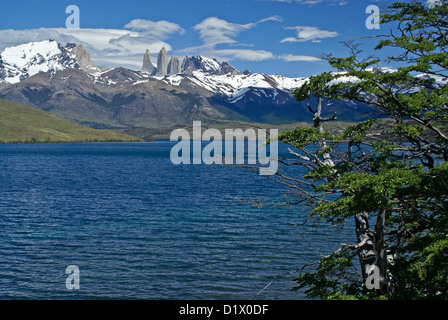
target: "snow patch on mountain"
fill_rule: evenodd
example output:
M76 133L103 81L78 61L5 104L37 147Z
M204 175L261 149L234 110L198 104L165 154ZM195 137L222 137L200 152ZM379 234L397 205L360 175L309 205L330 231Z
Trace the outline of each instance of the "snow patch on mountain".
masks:
M1 81L13 84L17 83L38 73L43 72L63 70L67 68L79 68L73 55L68 52L65 48L52 39L47 41L33 42L7 48L0 54L1 62L0 69L2 77Z
M259 73L249 74L237 74L211 75L206 72L200 71L194 71L190 76L186 77L179 75L165 77L163 81L174 86L178 86L186 79L214 93L215 94L227 99L231 102L236 102L251 89L260 88L258 89L275 90L274 99L277 95L277 90L281 90L289 93L291 91L296 88L301 86L305 82L307 78L289 78L277 75L268 75Z
M278 75L270 75L259 73L241 72L226 62L222 62L199 55L195 56L187 55L183 61L180 73L167 75L152 75L145 72L134 71L120 67L112 69L101 69L94 66L87 51L80 45L72 44L62 45L53 40L33 42L7 48L0 54L0 82L12 84L17 83L41 72L54 72L71 68L85 70L94 83L109 86L130 84L134 86L145 83L153 79L164 82L172 86L191 85L199 86L230 103L237 104L255 100L272 102L275 106L285 102L292 91L304 85L310 79L303 77L291 78ZM355 83L359 80L354 77L347 76L342 72L338 72L338 77L329 84L344 83ZM430 77L434 78L437 85L442 86L448 83L447 78L428 75L417 75L421 78ZM393 69L382 67L368 70L377 73L392 73L397 71ZM414 87L397 89L403 92L412 93L421 89ZM151 63L148 50L144 59L146 63Z
M219 72L221 69L221 65L216 60L208 58L201 56L199 56L199 57L203 70L207 72L214 73Z

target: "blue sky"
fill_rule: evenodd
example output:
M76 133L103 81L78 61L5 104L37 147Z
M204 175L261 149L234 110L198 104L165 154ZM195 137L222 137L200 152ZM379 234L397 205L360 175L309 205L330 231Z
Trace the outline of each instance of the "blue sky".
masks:
M82 43L91 54L93 61L98 65L114 66L119 65L139 70L142 62L144 50L149 48L155 63L157 51L164 45L170 54L182 57L188 53L199 54L222 61L227 61L239 69L293 77L306 76L329 70L327 63L316 58L323 53L331 53L337 56L346 56L348 51L339 42L356 37L373 36L388 32L388 28L369 30L366 26L366 6L387 4L392 1L364 0L240 0L236 1L194 0L190 1L180 0L160 1L142 0L98 0L81 1L21 0L2 2L0 14L0 51L8 46L36 40L52 38L62 43L69 42ZM69 30L65 28L67 19L66 8L71 4L80 8L80 30ZM373 47L372 40L360 40L369 53Z

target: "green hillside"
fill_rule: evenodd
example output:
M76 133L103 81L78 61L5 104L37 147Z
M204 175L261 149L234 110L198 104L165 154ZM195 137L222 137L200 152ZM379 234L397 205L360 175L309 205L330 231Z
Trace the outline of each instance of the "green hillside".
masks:
M0 143L51 143L74 142L132 142L143 141L135 137L110 130L97 130L77 124L73 122L63 119L44 111L29 106L13 103L0 98Z

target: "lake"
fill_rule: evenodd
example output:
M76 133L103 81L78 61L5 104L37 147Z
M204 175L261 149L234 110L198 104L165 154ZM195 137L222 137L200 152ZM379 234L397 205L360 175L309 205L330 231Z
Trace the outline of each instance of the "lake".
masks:
M354 232L345 228L341 231L323 224L305 223L306 211L300 208L272 207L257 208L243 199L263 199L267 202L280 202L287 190L282 186L247 169L218 165L172 165L169 152L175 143L167 140L150 143L38 144L34 145L0 145L0 299L194 299L305 299L303 292L292 291L294 274L281 277L261 294L256 296L275 276L291 271L339 248L341 242L354 242ZM65 269L70 265L78 266L80 271L80 290L67 290Z

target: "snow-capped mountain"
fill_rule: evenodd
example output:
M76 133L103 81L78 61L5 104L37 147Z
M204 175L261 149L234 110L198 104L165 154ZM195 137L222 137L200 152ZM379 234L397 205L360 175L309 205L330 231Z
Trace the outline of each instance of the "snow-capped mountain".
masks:
M174 86L179 86L184 81L188 80L201 87L202 87L227 100L231 103L235 103L242 99L245 94L252 90L258 94L268 96L277 95L279 90L289 94L294 89L300 86L305 82L307 78L289 78L277 75L269 75L258 73L250 74L225 74L211 75L207 72L199 71L194 71L188 76L180 74L166 76L162 81Z
M155 76L155 71L153 77L170 85L179 86L182 81L190 81L203 88L233 103L241 100L244 95L255 88L257 93L273 96L277 96L277 89L288 93L306 80L305 78L289 78L277 75L268 75L257 73L241 72L226 62L219 62L215 59L199 56L188 55L182 60L181 72L174 75ZM66 69L81 69L96 76L101 82L101 76L105 72L94 66L87 51L80 45L72 44L62 45L53 40L33 42L7 48L0 54L0 81L12 84L17 83L41 72L53 72ZM145 77L150 78L149 74L143 73ZM266 90L274 91L266 93Z
M226 74L237 75L242 73L226 62L221 63L214 59L209 58L198 55L199 56L194 56L187 54L182 63L181 70L182 74L190 75L196 71L200 71L205 74L210 75L224 75Z
M41 72L63 70L67 68L79 68L75 55L70 52L69 49L52 40L47 41L33 42L24 44L13 47L6 48L0 55L0 81L11 83L17 83Z
M253 121L268 123L290 123L311 120L307 105L312 100L298 102L291 96L291 92L305 83L308 78L301 77L295 78L259 73L241 72L226 62L221 62L207 57L187 55L181 63L178 57L172 56L170 62L166 51L158 54L163 59L162 63L152 64L149 51L144 53L142 70L136 71L120 67L112 69L100 69L93 64L87 51L81 45L73 44L60 45L53 40L29 43L5 49L0 55L0 98L32 106L52 112L64 118L97 128L156 128L188 123L206 116L213 119ZM330 116L336 111L340 120L361 120L353 117L369 110L367 106L348 101L330 101L324 108ZM353 110L361 111L355 114Z

